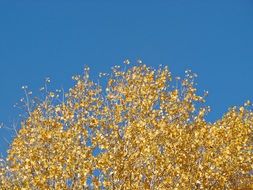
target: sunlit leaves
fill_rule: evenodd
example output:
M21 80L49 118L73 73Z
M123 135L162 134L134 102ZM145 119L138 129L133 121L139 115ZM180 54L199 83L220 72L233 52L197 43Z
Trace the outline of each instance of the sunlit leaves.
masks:
M77 82L64 96L61 102L57 102L59 95L55 92L47 92L44 101L39 101L29 113L28 117L22 122L21 128L11 144L7 159L0 160L0 189L140 189L241 189L252 188L253 172L252 158L253 148L253 139L252 135L253 117L251 104L248 100L243 107L232 108L221 119L213 123L206 122L205 117L211 109L204 105L206 93L202 96L198 95L195 83L196 74L188 70L184 78L176 77L175 82L167 67L151 68L138 61L138 65L123 70L118 66L113 67L111 74L100 74L100 77L108 77L108 83L104 90L89 79L89 68L85 67L83 76L77 75L72 78ZM126 60L125 64L127 68L131 61Z

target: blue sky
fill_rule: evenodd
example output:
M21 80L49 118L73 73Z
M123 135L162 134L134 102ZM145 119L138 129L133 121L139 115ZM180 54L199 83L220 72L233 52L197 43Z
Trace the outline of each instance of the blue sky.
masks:
M198 74L198 86L200 94L204 90L208 90L210 94L206 104L211 106L212 110L207 119L213 121L221 117L228 108L234 105L240 105L247 100L253 100L253 75L253 1L247 0L211 1L196 1L167 0L130 2L126 3L117 1L50 1L2 1L0 3L0 115L0 121L9 126L14 121L18 121L18 111L12 107L23 95L21 85L28 85L35 95L39 95L39 89L43 84L44 78L48 76L52 79L52 89L64 87L66 89L73 84L71 76L82 72L83 65L88 65L91 69L91 74L94 79L99 72L108 72L112 66L120 64L127 58L134 62L138 59L142 59L149 66L156 67L160 64L168 65L173 74L183 76L185 69L191 69ZM12 139L10 131L0 128L0 153L6 154L7 144L4 138L8 141Z

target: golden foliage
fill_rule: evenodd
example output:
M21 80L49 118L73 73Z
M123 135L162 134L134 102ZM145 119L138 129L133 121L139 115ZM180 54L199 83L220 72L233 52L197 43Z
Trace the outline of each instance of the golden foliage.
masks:
M65 96L61 103L55 103L57 96L52 92L48 92L45 100L36 105L22 125L9 150L7 159L0 160L0 189L153 189L253 189L253 165L252 161L253 145L252 129L253 125L253 113L250 106L250 102L246 102L245 106L239 108L235 107L230 109L223 118L214 123L206 122L204 118L209 111L209 107L204 107L205 96L197 96L194 80L196 75L187 70L184 80L177 77L174 83L167 67L160 67L156 70L141 63L123 72L118 65L113 68L104 93L101 87L89 79L87 67L83 76L75 76L76 84ZM175 87L171 86L175 83Z

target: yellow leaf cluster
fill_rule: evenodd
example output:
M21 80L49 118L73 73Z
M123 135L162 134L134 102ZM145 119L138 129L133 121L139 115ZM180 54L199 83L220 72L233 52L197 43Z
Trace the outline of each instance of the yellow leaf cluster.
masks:
M175 83L167 67L153 69L141 63L122 72L119 66L114 67L104 93L100 86L88 79L88 68L83 77L75 77L76 85L69 90L64 101L58 104L52 101L39 103L23 123L9 150L7 159L0 160L0 189L110 189L114 190L123 189L213 189L253 189L253 164L252 160L253 146L253 113L249 102L240 108L235 107L230 109L223 118L213 123L205 122L205 117L210 108L204 106L205 96L199 96L195 87L195 74L187 70L185 78ZM54 98L49 92L50 99Z

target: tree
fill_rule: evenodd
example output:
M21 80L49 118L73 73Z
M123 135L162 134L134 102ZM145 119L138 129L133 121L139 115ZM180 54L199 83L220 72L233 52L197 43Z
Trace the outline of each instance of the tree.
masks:
M59 93L46 91L46 95L43 101L33 100L30 104L28 98L25 104L28 108L26 119L21 123L21 127L13 141L9 150L7 158L0 161L0 189L158 189L253 189L252 161L253 143L252 131L253 125L253 114L250 101L240 108L234 107L225 114L223 118L213 123L205 121L205 117L210 108L204 105L206 93L202 96L197 95L195 84L196 75L190 71L186 71L186 76L181 80L178 76L174 81L167 67L160 67L156 70L141 63L123 71L118 65L113 68L105 89L90 80L87 67L82 76L73 77L76 82L75 86L66 93L59 103Z

